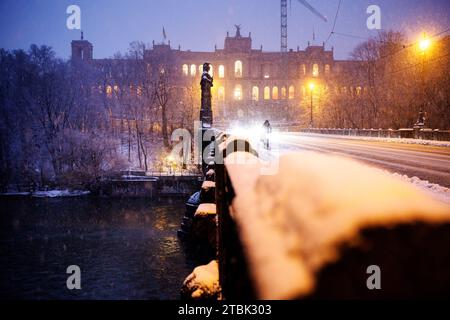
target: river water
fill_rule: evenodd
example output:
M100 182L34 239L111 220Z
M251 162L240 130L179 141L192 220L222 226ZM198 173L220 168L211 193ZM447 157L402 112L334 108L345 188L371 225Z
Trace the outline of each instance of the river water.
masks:
M184 213L184 204L182 200L167 199L159 202L143 199L102 199L86 197L56 199L0 198L0 280L0 299L179 299L179 292L184 279L198 263L188 247L179 240L176 233ZM69 276L66 272L69 265L78 265L81 271L81 290L68 290L65 282Z

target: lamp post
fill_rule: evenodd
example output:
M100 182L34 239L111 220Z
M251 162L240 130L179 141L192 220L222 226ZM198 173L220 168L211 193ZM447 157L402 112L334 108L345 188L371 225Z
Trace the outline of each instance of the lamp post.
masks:
M431 39L427 37L425 32L424 32L421 39L418 43L419 51L422 57L422 61L421 80L422 84L423 104L423 108L427 106L426 96L425 79L425 70L426 54L429 49L431 45ZM422 108L421 113L424 111Z
M311 93L311 97L310 112L310 128L313 128L313 93L315 86L314 82L310 82L309 84L309 88Z
M422 85L424 85L425 81L425 63L426 53L428 50L431 44L431 40L428 38L427 38L425 33L424 33L421 40L419 42L419 50L421 54L422 58Z

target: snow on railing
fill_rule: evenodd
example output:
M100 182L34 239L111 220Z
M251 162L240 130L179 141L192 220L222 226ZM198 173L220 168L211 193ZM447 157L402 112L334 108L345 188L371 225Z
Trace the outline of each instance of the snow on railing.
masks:
M450 286L449 277L430 277L430 273L445 274L450 267L450 263L446 257L450 244L450 207L434 200L411 185L379 170L348 159L306 152L281 156L278 173L268 176L261 175L259 158L246 150L229 150L237 145L232 138L225 137L219 142L221 154L228 149L224 163L215 163L216 202L218 223L218 255L219 277L223 296L227 299L243 298L274 299L288 299L310 297L342 297L359 298L420 296L426 292L442 296ZM373 265L380 267L384 279L382 291L370 291L366 281L369 276L366 272ZM410 281L418 281L419 286L411 286ZM322 130L350 130L346 129L317 129Z
M383 138L398 138L430 140L445 141L450 141L450 130L429 129L423 128L401 128L397 130L391 129L363 129L341 128L298 128L288 127L284 129L306 133L325 134L349 136L374 137Z

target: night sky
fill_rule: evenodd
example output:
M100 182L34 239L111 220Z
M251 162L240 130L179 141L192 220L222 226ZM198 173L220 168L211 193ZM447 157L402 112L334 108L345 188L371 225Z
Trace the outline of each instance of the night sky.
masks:
M244 36L252 31L253 47L258 49L262 43L264 51L280 51L280 0L81 0L0 0L0 47L9 49L28 48L32 43L51 45L59 57L68 58L70 54L70 41L80 37L80 31L66 29L66 7L74 3L81 7L81 25L87 39L94 44L94 58L112 57L113 53L126 51L129 43L138 40L148 43L162 41L162 28L164 27L173 47L179 47L196 51L213 51L215 43L221 49L227 31L234 35L234 24L241 24ZM372 4L380 5L382 16L382 28L386 30L392 29L405 32L411 42L424 30L431 34L450 28L450 0L343 0L334 31L365 38L376 34L376 30L368 30L366 26L367 7ZM328 23L323 22L295 0L288 10L288 47L296 49L298 44L303 50L315 30L316 44L320 44L330 35L339 0L310 0L308 1L329 19ZM354 47L363 40L346 36L334 35L327 44L328 48L334 45L336 59L345 59Z

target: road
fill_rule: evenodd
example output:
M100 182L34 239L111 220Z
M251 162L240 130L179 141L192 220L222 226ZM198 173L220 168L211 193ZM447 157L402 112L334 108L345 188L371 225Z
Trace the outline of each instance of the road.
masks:
M385 169L391 172L401 173L411 177L415 176L421 179L449 188L450 186L450 147L442 147L426 145L376 141L370 140L361 140L340 138L327 135L302 135L294 133L284 133L276 135L276 143L281 153L306 150L347 156L374 166Z

